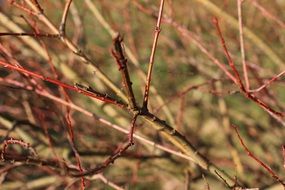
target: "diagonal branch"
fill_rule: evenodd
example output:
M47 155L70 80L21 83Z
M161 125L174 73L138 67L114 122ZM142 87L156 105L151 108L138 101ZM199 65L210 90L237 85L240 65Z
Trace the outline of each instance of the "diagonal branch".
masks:
M279 121L280 121L281 118L281 123L283 123L282 119L284 116L284 114L285 113L276 111L270 107L258 98L250 93L250 92L246 90L242 82L239 74L236 68L228 50L222 33L220 28L219 23L217 18L213 18L213 22L215 26L219 37L224 51L224 53L231 68L234 74L236 79L236 83L240 89L240 90L245 96L247 98L255 102L262 108Z
M240 135L236 126L232 125L232 126L234 129L242 146L248 155L248 156L252 158L260 165L270 173L274 179L278 181L280 183L285 187L285 181L284 183L277 174L266 164L254 155L248 148L243 141L243 140Z
M74 177L80 177L84 176L97 174L100 173L112 163L114 163L114 161L120 157L121 157L122 154L128 150L128 148L134 145L134 138L133 140L134 135L135 125L138 115L138 113L133 116L133 117L128 135L128 142L122 147L117 149L117 151L112 155L108 158L107 158L103 164L99 165L94 168L88 170L84 172L77 173L71 174Z
M0 60L0 65L4 66L3 67L8 69L17 71L21 73L29 75L35 78L37 78L50 83L57 85L69 90L74 91L99 100L105 102L113 104L119 106L117 107L125 108L126 106L125 104L121 102L110 97L100 93L93 90L93 91L87 90L89 89L79 88L82 86L75 86L75 87L62 82L58 80L47 77L44 77L44 76L25 69L20 67L15 66L8 63Z

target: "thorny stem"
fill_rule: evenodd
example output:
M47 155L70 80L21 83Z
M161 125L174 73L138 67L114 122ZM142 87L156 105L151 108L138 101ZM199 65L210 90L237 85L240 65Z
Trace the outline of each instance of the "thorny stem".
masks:
M148 101L150 85L151 81L152 71L154 63L154 59L157 45L158 41L158 38L161 30L160 25L161 27L161 22L163 11L164 4L164 0L161 0L160 3L159 13L155 30L154 39L152 47L152 49L149 62L148 72L146 80L145 90L144 93L143 104L142 108L145 110L148 110Z
M128 102L131 110L132 108L133 110L137 109L136 101L135 98L132 87L132 83L130 79L129 73L127 65L127 60L124 55L122 44L123 39L122 38L119 34L113 41L113 45L112 54L114 57L121 73L124 87L127 93Z

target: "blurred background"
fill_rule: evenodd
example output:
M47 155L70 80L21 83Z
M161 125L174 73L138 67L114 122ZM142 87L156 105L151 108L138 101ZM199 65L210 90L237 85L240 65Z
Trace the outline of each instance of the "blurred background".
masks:
M272 189L284 189L263 167L250 157L241 145L237 135L231 125L236 125L242 139L252 153L269 166L284 180L284 153L281 146L285 144L284 118L269 113L256 103L246 97L217 64L217 61L233 74L226 58L212 18L217 17L229 52L245 85L242 63L237 1L231 0L166 0L160 35L156 53L152 82L155 91L151 92L149 101L150 111L179 131L210 161L249 188ZM96 120L37 93L39 86L48 93L66 100L66 96L59 87L36 79L36 85L26 76L0 67L0 132L2 147L9 137L22 140L30 144L42 160L64 160L68 163L76 165L76 159L68 140L68 115L74 131L75 142L83 168L90 168L102 162L126 141L126 135ZM123 36L128 65L137 103L141 105L149 59L160 1L138 0L73 0L66 22L66 36L89 57L98 68L122 91L123 86L120 72L110 52L113 38L119 33ZM254 90L253 95L275 111L284 113L285 100L284 79L283 74L264 89L257 89L285 69L284 47L285 41L285 1L245 0L241 6L245 60L247 66L249 89ZM139 141L135 141L135 145L103 172L104 179L108 179L110 183L97 176L86 179L87 189L186 189L229 189L224 182L198 167L190 161L162 151ZM0 49L1 59L33 71L47 77L56 78L71 85L78 83L88 85L103 93L119 99L118 95L105 85L91 66L87 65L58 38L48 37L33 37L9 35L0 36ZM80 179L61 175L48 167L20 162L17 166L8 162L0 162L1 174L0 182L3 189L80 189ZM36 33L51 34L55 32L33 13L26 1L0 1L0 31L12 33ZM71 102L113 123L128 129L131 118L128 113L108 104L104 104L75 92L67 91ZM38 1L47 19L58 28L61 22L65 1ZM167 148L179 150L141 119L137 121L137 133ZM29 156L30 152L17 145L9 145L8 153ZM55 76L51 64L55 67L57 74ZM113 183L118 186L112 188Z

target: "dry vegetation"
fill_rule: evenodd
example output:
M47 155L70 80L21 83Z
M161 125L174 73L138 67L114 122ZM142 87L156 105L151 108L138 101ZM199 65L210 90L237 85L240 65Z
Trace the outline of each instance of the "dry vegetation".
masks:
M285 58L285 0L251 0L111 0L5 0L1 2L0 19L0 134L1 150L0 173L0 189L189 189L242 189L251 188L277 190L284 188L285 160L285 92L284 88Z

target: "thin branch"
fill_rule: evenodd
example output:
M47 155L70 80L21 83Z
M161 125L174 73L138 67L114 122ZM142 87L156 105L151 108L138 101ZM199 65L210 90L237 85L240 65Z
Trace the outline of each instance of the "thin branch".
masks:
M129 105L131 109L137 109L136 101L135 98L132 87L132 83L130 79L129 73L127 65L127 60L124 55L122 44L123 39L119 34L113 41L113 45L112 54L114 57L117 63L122 76L123 84L126 91Z
M284 117L284 113L276 111L267 105L262 101L255 96L249 93L245 88L242 82L239 74L230 55L228 50L223 36L219 25L218 19L216 17L212 19L215 26L219 37L224 51L226 57L231 68L234 73L236 79L236 83L240 89L240 90L247 98L252 100L257 103L257 104L271 115L273 115L273 117L279 121L280 121L280 119ZM284 122L282 121L281 121L282 123ZM276 117L277 115L277 119Z
M231 126L234 128L234 129L236 133L241 144L246 152L247 152L248 156L249 156L253 159L260 165L270 173L274 179L280 183L285 187L285 184L280 178L270 167L270 166L267 165L253 154L248 148L245 144L238 131L237 127L234 125Z
M96 76L113 91L123 100L127 100L126 96L122 92L105 74L101 71L94 61L90 59L90 57L86 54L68 38L65 36L61 36L61 39L64 44L75 54L85 63L90 65L89 66L96 72ZM36 14L35 16L47 26L53 33L61 35L60 34L60 32L58 28L47 18L45 14L41 13L42 14ZM39 13L40 13L40 10L30 1L32 0L24 0L33 10Z
M67 0L67 2L66 2L62 17L61 22L59 29L59 32L61 36L64 36L65 34L65 28L67 20L67 18L70 6L72 2L72 0Z
M76 86L75 87L64 83L58 80L49 78L44 76L25 69L20 67L14 66L6 62L0 60L0 65L1 65L8 69L17 71L21 73L27 74L35 78L42 79L40 80L46 81L51 83L62 87L69 90L74 91L99 100L104 102L113 104L118 106L122 108L125 108L126 106L125 104L106 95L102 94L98 92L93 91L89 91L88 87L87 89L86 89Z
M2 32L1 31L0 36L24 36L39 37L53 38L57 38L60 36L56 34L40 33L16 33L6 32Z
M218 171L215 170L215 172L217 175L224 183L229 189L232 189L231 184L230 186L226 179L224 179L222 175L220 175Z
M116 190L125 190L119 186L106 178L103 174L97 174L91 177L92 178L87 178L91 180L95 179L99 179L104 183L112 188Z
M78 173L70 174L74 177L80 177L85 176L92 175L100 173L109 166L110 166L110 164L114 163L116 159L118 159L124 152L128 150L128 148L134 145L134 141L133 137L134 135L135 125L138 115L138 113L133 116L133 117L128 135L128 140L127 144L122 147L119 147L115 153L108 158L106 159L104 163L97 166L86 171Z
M218 19L215 16L212 21L213 21L213 22L216 27L217 32L219 37L220 37L220 39L224 52L225 55L228 61L228 63L232 70L234 74L236 80L236 84L243 90L241 91L246 91L243 84L241 80L241 78L238 72L230 55L228 50L223 36L219 25Z
M243 0L237 0L238 14L239 29L240 45L241 54L243 69L244 78L245 82L245 87L247 91L250 89L250 86L248 78L247 66L246 64L245 57L244 42L243 33L243 29L242 12L242 4Z
M35 90L36 93L40 95L56 102L65 106L68 106L73 109L89 117L93 117L97 120L103 124L123 133L128 134L128 130L127 130L120 126L114 124L102 118L98 117L94 114L79 106L55 96L45 91L41 91L36 89L34 89L30 86L25 86L17 81L12 80L8 79L2 79L0 76L0 82L3 81L21 88L25 88L27 90ZM134 138L135 138L143 143L147 144L155 148L159 149L168 153L190 161L194 161L193 158L182 153L171 149L164 146L160 145L141 136L136 134L134 134Z
M154 63L154 59L157 45L158 41L158 38L161 30L160 25L161 27L161 22L163 11L164 4L164 0L161 0L160 3L159 13L155 30L154 39L152 47L152 49L149 62L148 72L146 80L145 90L144 93L143 104L142 108L145 110L148 110L148 104L149 92L151 80L152 75L152 71Z
M285 170L285 145L282 146L282 150L283 162L283 166Z
M250 2L263 14L265 18L268 18L272 20L278 24L280 26L284 28L285 28L285 22L284 22L281 20L276 16L269 12L268 10L258 3L258 1L254 0L250 0L252 1L248 1Z
M279 78L285 74L285 70L283 71L277 75L273 77L268 81L258 88L253 90L248 91L250 92L259 92L264 89L266 88L275 81Z
M170 25L176 30L184 37L190 42L197 46L208 58L222 70L224 71L224 72L228 77L230 79L234 82L236 83L236 79L221 62L211 54L209 50L205 47L195 34L187 29L187 27L180 24L167 15L163 15L162 22ZM157 19L158 17L152 10L148 9L136 1L133 1L134 5L141 11L151 16L152 17Z
M99 11L95 4L90 0L86 0L83 2L85 2L88 8L93 14L103 28L109 33L112 38L114 38L117 36L118 32L114 30ZM139 77L143 79L141 80L145 80L147 77L143 70L142 70L140 66L141 66L138 60L125 43L124 45L124 49L126 54L130 61L136 69L136 71ZM162 109L171 125L173 126L175 125L174 118L168 106L164 106ZM158 93L156 88L154 86L150 86L150 90L153 94L156 100L159 104L164 104L164 101L160 94ZM135 1L131 1L129 2L133 2Z
M38 1L39 0L33 0L33 3L37 6L38 10L40 10L41 13L43 13L43 10Z

